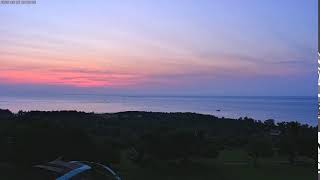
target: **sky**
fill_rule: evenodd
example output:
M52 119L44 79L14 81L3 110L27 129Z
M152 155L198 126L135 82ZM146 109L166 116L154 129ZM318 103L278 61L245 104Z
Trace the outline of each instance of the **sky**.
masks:
M36 5L0 5L0 95L44 95L73 93L120 94L197 95L217 95L230 96L234 95L255 96L317 96L317 86L317 0L302 1L298 0L236 0L161 0L157 1L135 0L92 0L88 1L38 0Z

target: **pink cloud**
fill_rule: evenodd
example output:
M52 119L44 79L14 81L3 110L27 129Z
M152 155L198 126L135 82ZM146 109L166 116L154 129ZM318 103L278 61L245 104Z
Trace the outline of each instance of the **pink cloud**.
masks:
M142 77L135 75L129 74L111 73L103 73L100 71L94 72L94 69L87 72L83 71L78 72L74 69L69 71L67 70L62 71L46 70L0 70L0 81L7 83L14 84L19 84L24 83L33 84L56 85L66 85L78 87L116 87L133 85L137 83Z

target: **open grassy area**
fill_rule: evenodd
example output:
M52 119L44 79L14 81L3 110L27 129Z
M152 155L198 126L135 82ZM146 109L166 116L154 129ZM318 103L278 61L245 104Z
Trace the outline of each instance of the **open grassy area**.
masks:
M258 168L253 167L245 151L241 150L225 150L220 152L219 156L214 159L194 159L190 162L186 164L163 163L162 165L141 167L127 159L124 152L120 163L114 167L120 174L123 179L128 180L139 180L143 179L162 180L210 180L214 179L221 180L282 180L288 179L293 180L307 180L316 179L315 166L313 167L309 160L304 166L298 165L290 165L284 157L276 157L261 159ZM18 180L21 174L23 173L7 166L1 165L0 176L2 180Z
M316 179L317 176L315 168L308 160L305 165L301 166L302 165L290 165L286 157L275 156L270 158L261 158L259 161L259 167L255 168L252 164L247 156L245 152L240 150L232 150L234 151L228 150L230 151L222 151L219 156L217 160L221 162L231 162L229 163L224 163L218 167L219 171L224 175L224 179L229 180L233 179L244 180L251 179L268 180L272 179L273 180L282 180L286 179L295 180L299 180ZM238 162L240 163L231 163L232 161ZM239 162L248 162L247 164Z
M209 159L193 160L193 162L189 164L177 165L164 165L160 167L140 167L128 161L124 160L118 168L120 173L124 179L133 180L144 179L165 180L190 180L210 180L214 179L223 180L277 180L283 180L287 179L294 180L301 180L316 179L315 166L314 167L310 164L302 166L289 164L284 157L276 157L261 159L258 168L253 167L245 151L241 150L226 150L221 152L219 156L215 159Z

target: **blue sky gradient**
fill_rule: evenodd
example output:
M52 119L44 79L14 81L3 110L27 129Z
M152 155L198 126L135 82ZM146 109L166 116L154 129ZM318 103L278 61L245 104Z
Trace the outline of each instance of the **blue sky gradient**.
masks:
M0 5L0 42L0 94L35 94L39 95L73 93L124 94L223 95L262 95L267 96L296 95L317 96L317 9L318 5L316 0L303 1L299 0L263 0L259 1L253 0L198 0L126 1L107 0L75 1L65 1L59 0L51 1L37 0L37 5Z

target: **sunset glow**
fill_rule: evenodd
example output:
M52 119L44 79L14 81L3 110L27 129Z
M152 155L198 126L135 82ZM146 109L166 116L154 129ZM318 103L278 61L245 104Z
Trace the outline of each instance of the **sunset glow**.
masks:
M299 89L301 84L307 83L311 88L312 82L316 80L316 68L310 68L316 65L316 28L310 29L310 24L314 25L317 14L315 0L307 1L294 1L289 5L283 1L268 2L245 1L240 4L221 1L163 1L155 3L148 1L94 1L90 2L50 1L39 0L36 5L13 7L0 7L1 22L7 26L0 26L0 82L1 86L21 85L28 84L35 87L45 85L70 87L87 90L101 88L101 92L109 88L114 88L125 90L138 89L151 92L155 91L161 87L169 91L187 91L194 94L200 93L204 88L208 94L223 94L223 89L229 88L234 84L239 84L239 89L246 94L256 92L251 89L257 89L256 94L267 94L262 90L258 90L261 83L267 80L275 89L271 91L275 94L288 91L289 94L311 95L314 89ZM274 86L278 84L283 84L282 80L288 78L287 85L282 87ZM268 7L276 3L279 7L273 7L271 14ZM299 14L296 19L296 13L300 10L308 14ZM207 11L204 16L201 11ZM221 89L217 91L217 85ZM292 79L299 76L297 80Z

